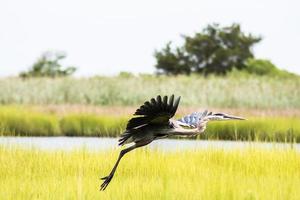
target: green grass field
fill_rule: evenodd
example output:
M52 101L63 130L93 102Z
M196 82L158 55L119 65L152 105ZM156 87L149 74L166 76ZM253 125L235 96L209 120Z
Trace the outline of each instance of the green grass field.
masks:
M9 136L86 136L109 137L117 137L124 131L128 120L131 116L88 113L69 113L61 114L35 110L35 109L25 106L0 106L0 135ZM295 116L282 116L278 117L274 116L268 117L255 117L247 116L248 120L242 121L210 122L207 129L204 134L198 137L198 139L240 140L278 141L285 142L300 142L300 118Z
M47 78L34 78L30 79L10 78L4 78L0 79L0 104L28 104L32 105L39 104L62 104L117 105L139 105L150 98L159 94L164 95L169 95L173 94L182 96L181 105L221 108L273 108L277 109L284 108L300 108L300 77L283 78L263 76L256 76L239 73L237 74L232 73L225 77L208 76L210 77L196 76L158 77L147 75L136 77L104 77L82 78L59 78L55 79Z
M0 199L114 199L137 199L141 200L146 199L189 199L244 199L249 200L259 199L298 200L300 195L300 153L292 149L271 149L267 150L252 148L237 150L205 149L200 151L164 152L152 151L145 148L137 150L125 156L120 165L111 183L104 192L99 192L100 177L108 174L116 159L119 151L92 152L82 149L70 152L58 151L44 151L33 149L22 149L15 147L0 147Z

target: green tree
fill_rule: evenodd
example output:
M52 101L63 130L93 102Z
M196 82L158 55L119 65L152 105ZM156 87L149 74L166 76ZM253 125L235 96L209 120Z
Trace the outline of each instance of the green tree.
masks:
M191 64L189 60L189 56L181 49L177 47L175 51L172 51L171 46L171 42L169 42L160 52L156 52L155 55L157 62L156 67L159 71L159 73L163 73L168 75L189 74L191 73L191 68L190 66Z
M213 73L218 74L225 74L234 67L240 70L246 68L246 62L248 58L253 58L254 56L251 50L254 44L258 43L262 38L254 36L250 34L246 34L241 31L240 25L236 24L226 27L221 27L217 24L212 25L208 25L201 33L197 33L193 36L183 36L184 40L184 45L181 47L176 47L175 50L172 50L169 43L160 51L155 51L155 57L157 62L155 67L157 68L160 73L169 74L189 74L193 72L205 74L205 75Z
M49 51L44 53L41 56L33 65L27 72L22 72L21 71L20 76L24 78L29 77L52 77L52 78L71 75L76 71L76 67L63 67L60 63L60 61L66 58L66 54L62 52L51 52Z

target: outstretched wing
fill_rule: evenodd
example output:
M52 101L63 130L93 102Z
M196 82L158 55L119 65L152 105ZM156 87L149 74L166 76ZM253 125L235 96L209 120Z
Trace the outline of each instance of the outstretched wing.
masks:
M200 121L202 120L207 116L212 114L212 112L208 112L206 109L204 112L195 112L186 116L185 116L178 120L179 124L179 125L190 128L196 128L199 122Z
M180 97L178 97L174 102L174 95L171 95L168 99L168 96L164 96L163 98L159 95L155 98L157 99L152 98L150 101L146 101L143 105L138 108L134 114L135 115L140 115L137 117L133 117L135 118L130 119L127 125L126 130L128 130L141 126L148 124L161 124L161 125L169 123L169 119L173 117L175 114L178 107L180 101Z

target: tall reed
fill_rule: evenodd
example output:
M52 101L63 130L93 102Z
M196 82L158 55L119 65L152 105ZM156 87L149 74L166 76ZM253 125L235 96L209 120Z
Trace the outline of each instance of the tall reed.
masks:
M174 94L182 96L182 100L181 105L194 105L194 106L227 108L231 107L262 108L300 108L300 78L295 77L287 79L283 78L240 75L230 75L226 77L207 76L209 77L195 76L159 77L149 76L127 77L104 77L82 78L60 78L56 79L46 78L23 79L15 78L4 78L0 79L0 104L81 104L104 105L138 105L146 100L159 94Z

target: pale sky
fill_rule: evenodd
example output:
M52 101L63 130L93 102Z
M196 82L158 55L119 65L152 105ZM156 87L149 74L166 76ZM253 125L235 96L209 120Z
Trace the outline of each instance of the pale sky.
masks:
M121 71L141 72L150 73L154 71L155 60L153 54L155 49L161 49L169 40L180 44L182 34L189 35L202 30L207 24L216 22L222 25L229 25L234 22L241 24L243 30L263 37L263 41L254 48L255 55L259 58L269 59L279 67L300 74L300 3L296 0L277 1L273 0L250 0L246 1L236 0L219 1L213 0L153 0L149 1L133 0L113 0L107 1L91 0L0 0L0 76L6 76L17 75L20 71L28 69L44 51L51 50L64 51L69 55L63 64L78 66L77 76L87 76L99 74L110 75L117 74Z

